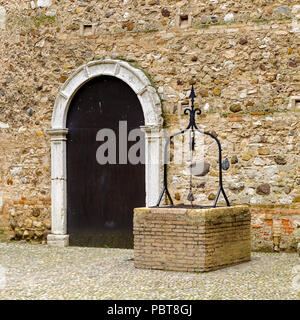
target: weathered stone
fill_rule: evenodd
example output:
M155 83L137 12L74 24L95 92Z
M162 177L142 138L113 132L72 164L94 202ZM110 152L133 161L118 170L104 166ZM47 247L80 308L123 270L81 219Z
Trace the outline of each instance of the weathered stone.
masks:
M12 229L16 229L15 228L17 225L16 221L14 220L16 219L11 218L10 221L10 226Z
M231 183L229 183L229 188L231 191L239 193L240 192L244 189L245 186L243 182L236 182L238 183L233 182Z
M229 13L224 16L224 21L225 23L229 23L233 21L234 19L234 15L231 13Z
M259 67L262 71L266 71L265 63L264 65L263 63L259 65Z
M209 131L213 136L218 137L218 135L216 131L215 130L211 130Z
M35 233L35 235L39 238L43 237L44 234L45 233L39 230L36 230Z
M170 11L165 8L164 7L161 11L162 15L165 17L169 17L170 15Z
M231 106L230 107L230 111L234 113L240 112L242 109L240 105L233 105Z
M292 190L291 187L287 186L284 188L284 192L287 194L289 194L291 191Z
M242 38L239 40L239 44L244 45L248 43L248 40L246 38Z
M208 97L209 95L208 90L205 90L201 89L200 91L199 89L199 94L203 97Z
M29 108L26 110L26 114L29 116L32 116L34 112L35 111L31 108Z
M29 237L29 231L28 230L24 230L23 235L24 239L25 238Z
M231 158L231 164L235 164L238 163L238 157L235 155L234 154Z
M276 156L275 155L274 160L276 163L276 164L281 165L285 165L287 162L285 158L281 156Z
M5 129L9 128L9 124L7 124L0 122L0 127L1 129Z
M29 231L29 238L33 239L35 235L35 232L33 231Z
M15 228L15 237L18 239L22 238L24 230L23 232L23 230L19 228Z
M206 183L204 182L203 182L199 184L198 183L197 188L203 188L201 189L205 188Z
M260 195L269 195L270 193L270 189L271 191L270 185L266 183L259 185L256 189L256 193Z
M208 200L215 200L216 196L214 193L210 193L208 197Z
M133 29L133 23L131 22L126 22L122 24L122 28L125 29L125 27L128 31L132 31Z
M42 223L41 221L33 221L33 226L38 229L41 229L43 224Z
M53 17L56 16L57 12L58 11L54 8L50 8L52 9L47 10L45 14L45 15L49 17Z
M200 20L202 24L206 24L210 23L211 20L209 16L205 15L204 15L202 16L201 16Z
M220 96L221 94L221 89L218 87L213 90L213 94L216 96Z
M147 4L150 5L154 5L159 4L159 0L148 0Z
M223 160L222 165L222 169L226 171L227 170L229 169L230 165L228 158L227 158Z
M210 104L208 103L206 103L203 108L203 109L205 112L209 112L210 108Z
M34 217L38 217L40 214L40 209L38 208L33 208L32 210L32 214Z
M290 67L296 68L298 65L298 60L290 60L288 64Z
M258 150L258 154L261 155L269 155L270 153L270 149L267 147L259 147Z
M108 12L105 14L105 18L108 18L114 14L110 12Z
M265 164L264 160L260 158L255 158L253 162L254 165L259 166L264 166Z
M22 167L20 166L15 166L17 167L12 167L10 170L11 175L14 176L20 176L22 173Z
M281 15L285 15L286 16L290 15L290 10L288 6L283 6L278 8L277 9L276 7L275 12Z
M242 154L242 160L247 161L249 161L251 159L251 155L249 153L246 153Z
M13 81L13 77L10 76L6 78L6 84L8 84L12 82Z
M257 143L261 142L261 136L257 135L252 136L250 138L250 142L253 143Z
M63 83L67 80L68 77L63 75L63 76L60 77L60 82Z
M236 51L233 49L229 49L231 50L226 50L224 53L224 57L228 59L231 59L235 57L236 55Z
M180 200L181 198L180 193L175 193L175 198L176 200Z
M214 16L216 15L210 17L212 23L217 23L218 21L218 16Z
M292 12L293 18L298 19L300 19L300 5L294 5L292 8Z
M187 198L188 201L190 202L194 202L195 200L195 199L194 195L192 191L189 191Z
M37 0L37 6L42 7L47 7L51 6L52 2L51 0Z
M32 220L30 219L26 219L25 222L25 227L28 228L26 229L31 228L32 224Z

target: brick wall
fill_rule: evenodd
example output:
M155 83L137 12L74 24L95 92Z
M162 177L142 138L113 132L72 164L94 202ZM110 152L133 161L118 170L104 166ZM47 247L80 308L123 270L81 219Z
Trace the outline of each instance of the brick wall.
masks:
M279 207L257 206L255 207L251 207L251 228L252 250L255 251L281 251L292 252L297 250L297 245L300 241L300 218L299 209L296 207Z
M250 213L247 206L234 206L236 207L207 209L194 209L190 210L179 208L136 208L134 211L134 262L136 268L182 271L197 271L202 272L214 270L250 260Z

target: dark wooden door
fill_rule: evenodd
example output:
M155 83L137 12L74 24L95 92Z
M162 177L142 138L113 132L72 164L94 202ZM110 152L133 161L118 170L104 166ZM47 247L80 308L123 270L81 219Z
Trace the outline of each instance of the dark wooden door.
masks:
M133 207L145 206L145 169L144 164L119 164L119 121L127 122L127 132L144 124L142 108L134 91L124 82L114 77L104 76L93 79L85 84L75 95L70 105L67 120L67 126L69 130L67 142L67 225L71 245L120 247L121 248L133 248L133 237L132 233L133 219ZM103 128L112 129L116 136L116 156L117 164L99 164L96 158L97 149L105 142L96 141L97 132ZM136 142L128 142L128 150L132 145ZM144 145L144 136L141 141Z

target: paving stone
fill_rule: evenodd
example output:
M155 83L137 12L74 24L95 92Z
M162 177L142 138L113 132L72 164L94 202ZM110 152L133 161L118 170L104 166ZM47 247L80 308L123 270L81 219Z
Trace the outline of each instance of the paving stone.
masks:
M44 245L16 243L0 243L0 265L5 268L6 280L6 288L0 291L0 299L32 300L37 299L67 299L85 300L102 299L202 299L208 300L215 299L240 299L293 300L297 299L297 291L293 286L296 267L300 265L298 254L252 253L252 261L224 269L202 274L194 273L160 271L134 269L133 250L75 247L55 248Z

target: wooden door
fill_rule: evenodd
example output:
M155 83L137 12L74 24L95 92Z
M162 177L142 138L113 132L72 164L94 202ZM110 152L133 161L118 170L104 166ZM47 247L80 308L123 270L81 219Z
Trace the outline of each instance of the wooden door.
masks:
M136 95L128 85L119 79L108 76L102 76L94 79L85 84L75 95L70 105L67 118L67 126L69 130L67 142L67 227L71 245L96 246L128 248L133 247L133 237L132 233L133 219L133 207L145 206L145 167L143 163L135 164L119 164L119 125L120 121L127 124L127 132L144 124L142 108ZM99 164L96 158L97 149L103 142L96 141L97 132L103 128L112 129L116 136L116 164ZM136 142L128 142L128 149ZM144 145L144 136L141 141Z

